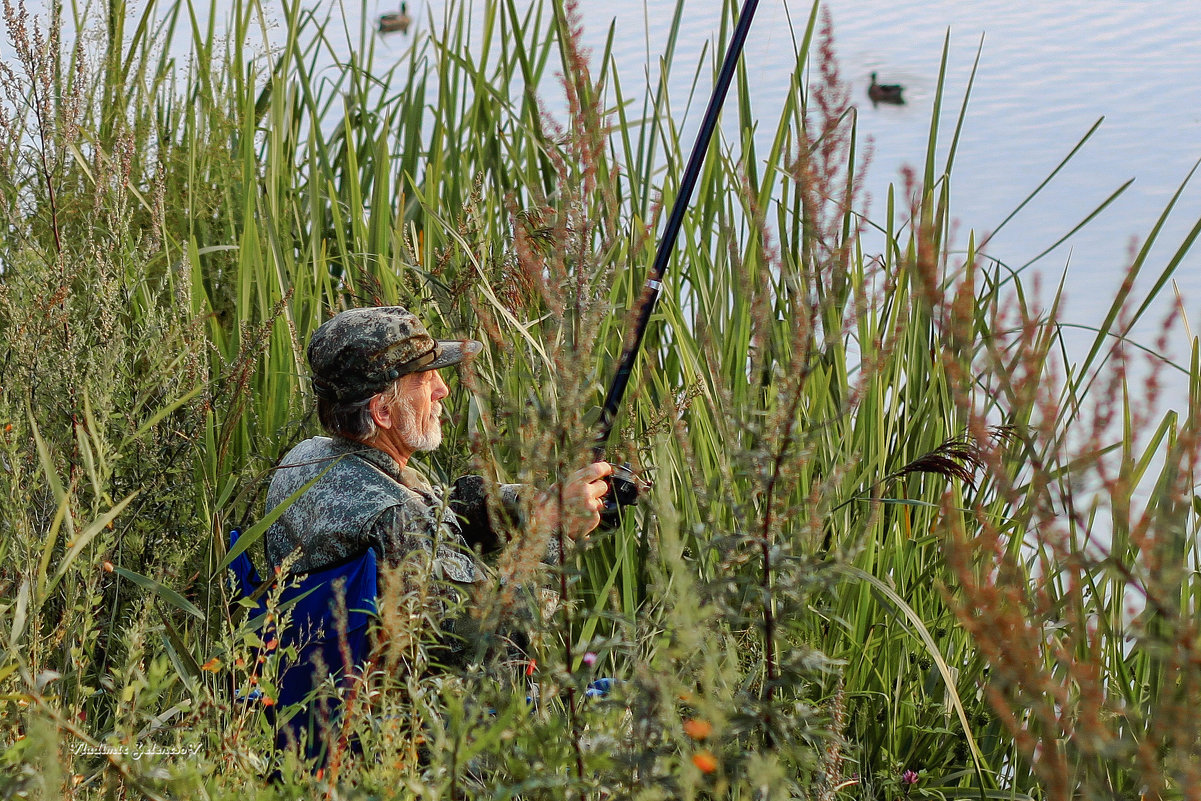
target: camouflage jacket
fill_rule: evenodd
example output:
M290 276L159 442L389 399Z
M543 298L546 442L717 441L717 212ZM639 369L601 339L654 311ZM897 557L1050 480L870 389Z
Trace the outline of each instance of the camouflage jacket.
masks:
M429 484L413 467L401 467L383 451L343 438L314 437L299 444L286 455L272 479L267 497L267 509L274 509L311 480L316 483L292 502L265 534L268 564L274 568L298 548L298 558L291 564L291 573L303 573L330 567L360 555L374 545L383 562L396 567L418 549L432 558L434 578L464 584L484 581L484 572L474 550L486 553L497 550L501 545L489 522L483 479L473 476L461 478L450 490ZM501 485L501 499L505 506L516 511L519 485Z

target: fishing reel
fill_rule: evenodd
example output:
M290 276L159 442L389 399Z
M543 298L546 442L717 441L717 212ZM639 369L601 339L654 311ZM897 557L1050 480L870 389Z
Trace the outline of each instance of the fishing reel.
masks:
M604 479L609 489L602 498L603 506L599 513L601 518L599 526L602 530L613 530L620 525L622 507L633 505L637 502L641 491L650 487L650 482L638 477L628 464L618 465L610 463L613 469L612 473Z

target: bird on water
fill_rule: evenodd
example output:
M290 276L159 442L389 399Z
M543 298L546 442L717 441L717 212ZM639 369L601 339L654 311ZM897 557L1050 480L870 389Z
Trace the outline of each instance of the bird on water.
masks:
M378 29L380 33L400 32L405 33L412 23L412 18L407 12L407 2L400 2L399 12L386 13L381 15L378 19Z
M899 84L881 84L877 82L877 72L872 72L871 77L871 83L868 89L868 95L874 104L885 103L900 105L905 103L903 96L903 86Z

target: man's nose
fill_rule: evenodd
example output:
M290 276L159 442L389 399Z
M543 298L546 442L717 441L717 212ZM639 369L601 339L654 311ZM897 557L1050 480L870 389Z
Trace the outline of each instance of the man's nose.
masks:
M436 370L434 373L434 383L432 395L433 400L440 400L449 394L449 389L442 377Z

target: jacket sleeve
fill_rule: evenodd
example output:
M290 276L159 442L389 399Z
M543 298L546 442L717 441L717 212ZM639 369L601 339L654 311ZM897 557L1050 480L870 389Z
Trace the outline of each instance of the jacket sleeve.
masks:
M434 578L465 584L475 583L484 580L484 575L477 565L474 555L465 549L461 540L455 533L437 525L426 510L397 505L386 509L377 516L372 526L372 539L376 543L385 562L394 568L404 563L418 568L418 559L431 559Z
M463 476L455 482L449 493L449 503L458 518L460 530L469 547L478 548L484 554L498 551L504 545L504 541L493 525L488 509L486 484L482 476ZM500 521L500 529L512 530L519 524L520 518L518 496L524 485L512 484L501 484L500 489L500 513L506 518Z
M497 551L506 543L494 529L488 510L486 484L481 476L464 476L456 481L449 493L449 503L459 520L460 529L469 547L478 548L485 554ZM500 513L506 517L501 522L501 530L518 531L525 527L520 504L520 495L529 489L529 484L502 484L498 487L500 499ZM557 537L549 536L546 543L546 550L540 561L553 565L560 561Z

